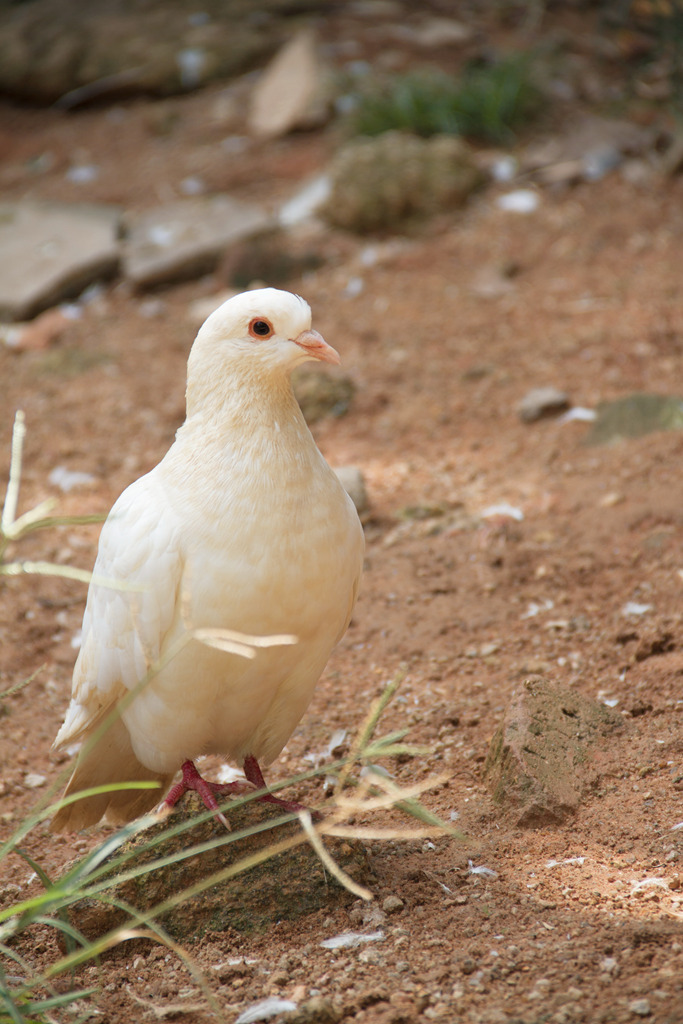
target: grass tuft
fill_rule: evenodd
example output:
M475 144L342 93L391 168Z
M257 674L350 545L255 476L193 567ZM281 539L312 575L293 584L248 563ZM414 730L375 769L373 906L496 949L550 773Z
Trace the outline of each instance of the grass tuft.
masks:
M437 134L457 135L499 144L512 142L516 130L533 119L540 110L542 97L535 78L533 57L527 54L509 56L489 65L472 65L458 78L436 71L398 75L384 86L361 95L351 117L351 129L356 134L373 136L392 130L404 131L427 137Z

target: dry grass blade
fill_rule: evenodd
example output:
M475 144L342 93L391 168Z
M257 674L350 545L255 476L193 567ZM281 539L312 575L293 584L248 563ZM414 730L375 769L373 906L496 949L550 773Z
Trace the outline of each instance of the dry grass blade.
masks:
M372 704L364 720L352 745L347 763L340 771L335 788L335 795L339 794L343 788L355 763L362 758L382 714L406 675L407 669L402 665L395 676L387 685L382 693Z
M338 882L353 894L367 901L373 900L373 894L366 888L358 884L346 874L329 853L322 842L319 833L313 826L310 812L303 811L298 814L301 824L314 850L323 864Z

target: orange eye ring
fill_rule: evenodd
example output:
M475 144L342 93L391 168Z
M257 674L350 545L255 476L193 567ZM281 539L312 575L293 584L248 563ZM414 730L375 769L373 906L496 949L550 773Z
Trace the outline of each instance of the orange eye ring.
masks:
M255 340L262 340L274 334L272 325L269 320L263 317L254 317L249 324L249 333Z

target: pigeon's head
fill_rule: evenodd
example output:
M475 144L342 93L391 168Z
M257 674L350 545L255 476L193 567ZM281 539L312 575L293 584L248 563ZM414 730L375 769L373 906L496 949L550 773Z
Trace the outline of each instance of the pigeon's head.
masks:
M300 297L289 292L270 288L262 288L239 294L226 301L209 316L199 331L190 356L190 372L208 364L211 372L245 372L249 374L269 373L280 371L287 374L296 366L308 360L314 359L336 364L340 362L338 353L326 343L318 332L311 329L311 311L307 303Z

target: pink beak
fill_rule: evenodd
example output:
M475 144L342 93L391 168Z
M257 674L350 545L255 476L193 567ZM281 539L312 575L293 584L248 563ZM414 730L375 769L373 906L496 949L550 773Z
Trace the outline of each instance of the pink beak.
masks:
M335 365L339 365L341 361L340 357L336 350L326 343L322 336L316 330L307 330L300 333L293 341L301 348L312 358L328 362Z

